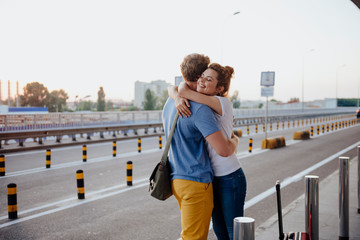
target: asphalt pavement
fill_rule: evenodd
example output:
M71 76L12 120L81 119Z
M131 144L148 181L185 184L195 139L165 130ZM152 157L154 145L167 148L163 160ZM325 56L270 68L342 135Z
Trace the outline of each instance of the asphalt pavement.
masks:
M321 240L339 239L340 220L339 216L339 172L338 170L323 180L320 179L319 188L319 236ZM357 157L350 160L349 167L349 240L360 240L360 215L358 212L359 205L358 200L358 162ZM283 225L284 232L305 231L305 194L304 194L283 209L282 208L283 221ZM255 229L255 239L260 240L279 239L278 215L276 214Z

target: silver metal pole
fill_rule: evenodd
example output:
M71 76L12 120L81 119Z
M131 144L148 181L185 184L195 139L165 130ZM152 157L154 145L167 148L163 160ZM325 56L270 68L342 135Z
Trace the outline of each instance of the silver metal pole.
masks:
M360 213L360 146L358 146L358 213Z
M268 115L268 96L266 96L266 107L265 122L265 142L267 139L267 129Z
M318 188L319 182L319 178L318 176L308 175L309 176L305 176L305 230L309 235L312 240L318 240L319 238L319 186Z
M255 221L253 218L247 217L235 217L233 221L233 228L234 230L233 235L233 239L236 240L255 240Z
M339 239L349 239L349 157L339 157Z

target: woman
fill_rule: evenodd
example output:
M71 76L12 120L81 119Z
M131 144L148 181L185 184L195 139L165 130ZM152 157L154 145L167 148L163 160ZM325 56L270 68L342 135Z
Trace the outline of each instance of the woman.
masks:
M244 205L246 193L246 179L239 162L236 157L235 153L228 157L223 157L217 154L211 146L207 144L209 155L211 160L211 164L215 175L213 183L214 199L214 207L212 215L213 227L216 235L218 239L233 239L233 218L244 215ZM226 98L229 88L231 79L234 71L233 68L228 66L224 67L216 63L212 63L209 67L198 80L196 92L189 89L186 84L179 85L179 96L199 103L205 104L212 108L216 113L216 117L219 127L227 138L231 138L233 131L233 116L232 103ZM177 107L177 110L185 116L189 116L189 110L185 103Z

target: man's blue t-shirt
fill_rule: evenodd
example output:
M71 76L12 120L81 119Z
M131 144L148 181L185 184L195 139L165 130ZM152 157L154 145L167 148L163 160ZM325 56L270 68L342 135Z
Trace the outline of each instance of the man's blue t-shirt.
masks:
M172 172L172 179L182 179L195 181L205 183L210 183L213 179L213 173L209 156L206 148L205 139L207 136L220 130L217 124L215 116L212 110L208 106L190 101L192 115L188 118L182 117L184 118L179 117L177 123L171 144L169 155L169 159ZM171 126L176 113L176 107L173 99L169 98L166 103L163 110L163 122L166 139L170 132Z

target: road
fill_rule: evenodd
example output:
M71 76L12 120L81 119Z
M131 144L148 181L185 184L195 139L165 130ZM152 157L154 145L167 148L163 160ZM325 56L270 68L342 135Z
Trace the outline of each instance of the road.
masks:
M148 192L148 178L155 165L160 159L162 152L158 146L158 138L144 138L141 153L137 153L137 140L125 140L117 143L117 157L112 157L112 142L88 145L87 154L88 162L82 162L82 146L77 146L53 149L51 156L51 169L45 169L45 150L6 154L6 175L0 178L0 239L180 239L180 215L176 199L172 197L164 202L153 199ZM304 193L304 175L316 175L320 177L320 181L338 169L338 155L352 157L356 156L355 148L360 142L360 129L358 125L318 134L316 134L309 140L298 141L292 140L294 131L309 130L309 126L287 128L278 130L273 125L273 131L268 131L268 137L279 136L285 137L288 146L272 150L260 149L264 133L254 134L252 129L250 135L244 134L240 139L237 153L247 178L248 186L245 215L254 218L258 226L276 213L276 199L273 192L276 180L282 180L284 186L282 193L282 204L284 208ZM7 187L9 183L17 183L18 219L9 221L7 214ZM85 191L85 200L77 200L76 183L76 172L79 168L84 171ZM133 186L126 186L126 161L133 161ZM248 140L253 137L253 152L248 154ZM217 239L211 228L208 239Z

